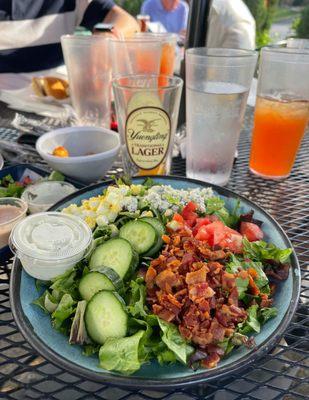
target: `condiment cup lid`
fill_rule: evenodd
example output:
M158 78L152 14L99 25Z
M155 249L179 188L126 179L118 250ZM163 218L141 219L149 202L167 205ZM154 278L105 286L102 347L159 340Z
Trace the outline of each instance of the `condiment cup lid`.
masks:
M82 219L78 217L57 212L43 212L29 216L16 225L13 229L10 236L10 246L12 251L18 256L26 255L33 258L41 260L59 261L73 257L86 251L92 245L92 232L90 228Z

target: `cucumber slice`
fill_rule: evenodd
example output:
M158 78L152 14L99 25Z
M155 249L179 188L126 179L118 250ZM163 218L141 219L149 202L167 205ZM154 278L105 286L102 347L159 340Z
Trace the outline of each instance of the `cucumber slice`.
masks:
M92 271L97 272L98 272L102 274L111 281L116 291L123 289L123 282L115 270L109 267L103 266L99 267L97 267Z
M90 338L95 342L99 344L103 344L107 338L121 338L126 336L127 331L128 317L117 295L110 291L103 290L94 295L88 304L85 313L85 323L87 332Z
M152 256L160 251L163 245L162 235L166 234L165 233L165 229L164 225L160 222L158 218L146 217L144 217L140 219L152 225L156 230L158 234L158 238L157 242L151 249L146 252L146 253L142 255L146 257L150 257Z
M127 223L120 228L120 237L129 241L138 254L143 254L148 252L157 242L158 238L158 234L156 230L152 225L147 222L139 220L135 220Z
M165 228L161 221L157 218L151 217L143 217L139 219L152 225L157 231L160 236L164 235L165 233Z
M102 244L95 249L90 259L89 266L92 271L100 267L105 266L110 268L114 270L119 276L122 279L136 267L137 261L136 254L133 249L131 245L127 240L120 238L114 238L116 239L111 239Z
M93 295L102 290L113 291L117 291L122 289L123 285L122 281L117 273L113 269L106 267L102 267L100 268L96 268L96 270L92 271L87 274L80 280L79 287L79 291L83 299L89 301L93 296Z

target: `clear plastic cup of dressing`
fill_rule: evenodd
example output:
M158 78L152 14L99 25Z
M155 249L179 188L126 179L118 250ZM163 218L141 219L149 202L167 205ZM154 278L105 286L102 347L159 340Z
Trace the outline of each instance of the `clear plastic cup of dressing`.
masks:
M11 249L20 260L23 267L28 274L35 278L42 280L49 280L57 276L62 274L72 267L84 257L91 248L92 244L92 232L88 225L79 217L63 214L59 212L44 212L29 216L14 227L11 233L9 242Z

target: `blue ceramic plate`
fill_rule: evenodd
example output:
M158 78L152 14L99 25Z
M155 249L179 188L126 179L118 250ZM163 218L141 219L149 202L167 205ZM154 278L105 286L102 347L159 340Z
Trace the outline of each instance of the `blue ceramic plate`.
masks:
M221 361L216 368L208 370L201 370L194 371L178 363L170 366L161 366L156 362L152 362L143 366L134 376L127 377L99 369L97 356L89 357L83 356L80 346L69 345L66 337L52 329L49 316L45 314L37 307L31 304L38 294L35 284L35 280L22 270L19 260L15 260L12 273L10 290L12 308L16 323L24 336L34 348L46 358L65 369L90 379L127 387L146 388L163 388L180 387L203 382L229 374L253 362L272 348L280 338L291 320L297 305L300 288L300 268L294 251L291 258L292 267L288 279L280 284L275 296L274 303L278 310L278 315L263 326L261 333L255 336L256 347L250 350L243 347L234 350L229 357ZM264 221L263 228L266 240L271 242L282 248L292 247L288 238L276 221L260 207L248 200L228 190L202 182L178 177L156 177L155 181L162 184L168 184L175 188L185 188L212 187L214 191L224 199L230 208L239 198L241 202L242 212L246 212L252 209L255 211L255 218ZM82 189L63 200L53 207L54 210L60 210L73 202L79 204L84 199L101 194L102 190L111 182L106 182ZM142 179L135 178L134 182L141 183Z

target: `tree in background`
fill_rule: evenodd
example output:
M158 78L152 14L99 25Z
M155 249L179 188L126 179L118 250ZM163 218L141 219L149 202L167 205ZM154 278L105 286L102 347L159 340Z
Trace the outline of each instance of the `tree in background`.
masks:
M296 33L296 37L301 38L309 39L309 6L308 6L303 9L300 18L297 19L293 25L293 27Z
M143 2L143 0L115 0L116 3L123 8L129 13L134 16L138 15L140 13L140 9Z
M269 33L275 11L278 5L279 0L244 0L244 1L248 7L256 21L256 44L258 48L266 45L270 43L270 38Z

